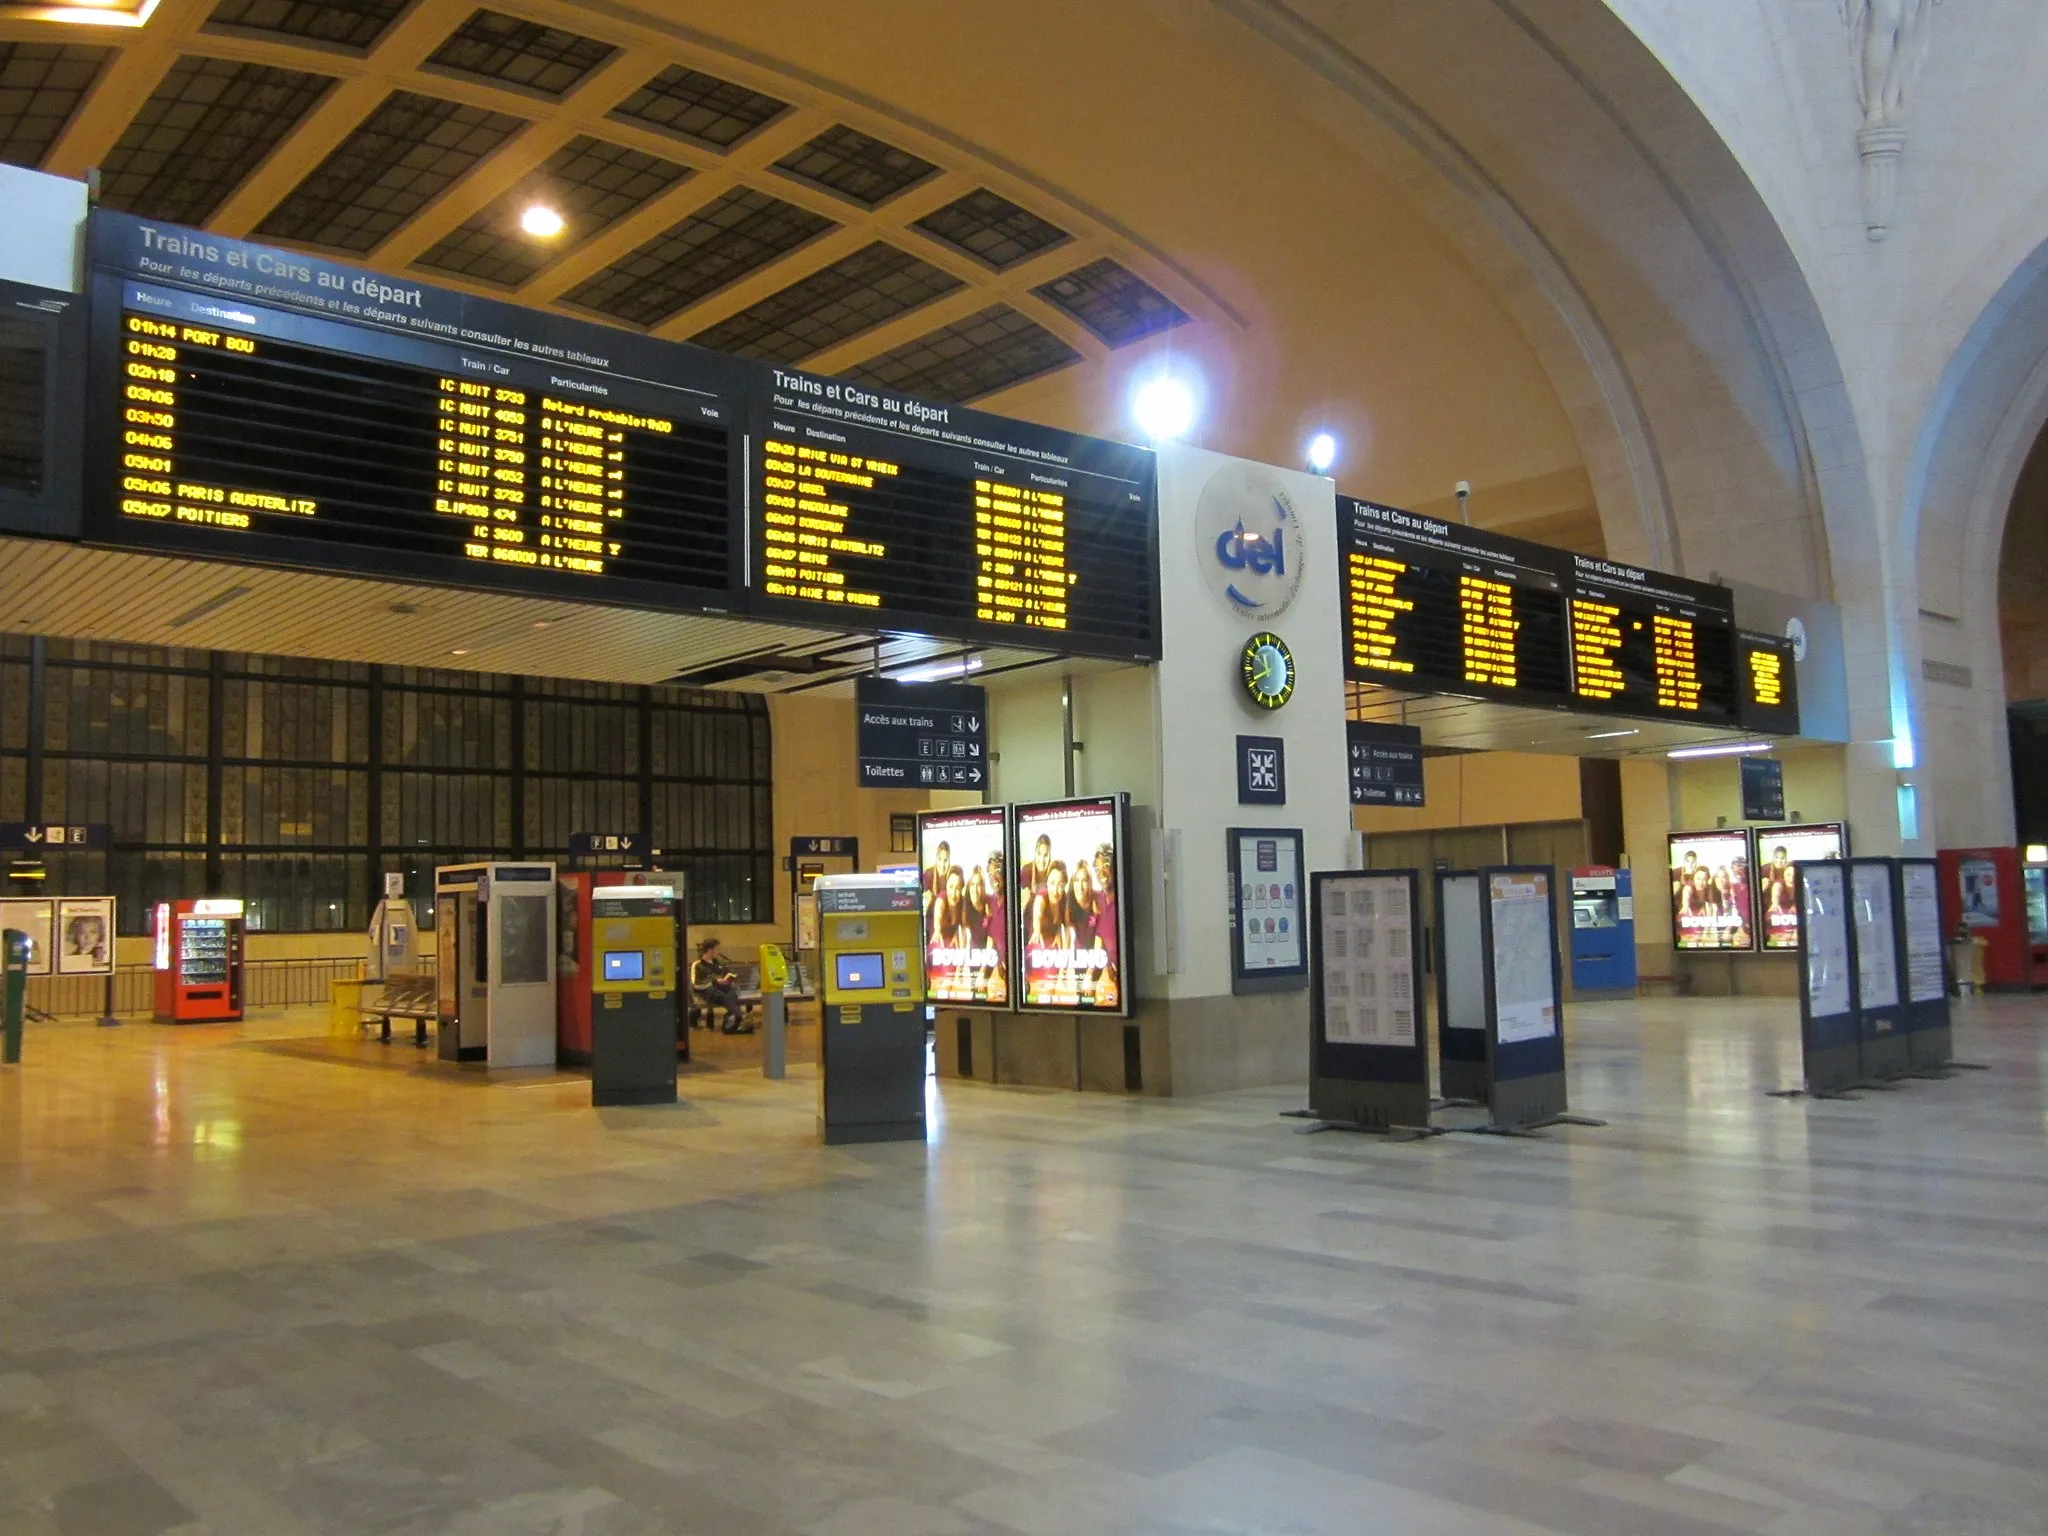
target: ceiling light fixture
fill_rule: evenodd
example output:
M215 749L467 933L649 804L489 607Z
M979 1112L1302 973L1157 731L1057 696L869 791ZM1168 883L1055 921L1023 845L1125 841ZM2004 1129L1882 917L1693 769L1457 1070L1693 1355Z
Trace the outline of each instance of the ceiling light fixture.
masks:
M10 5L0 8L6 19L53 22L70 24L111 27L138 28L146 24L160 0L76 0L70 5Z
M958 679L981 670L983 663L981 657L969 657L959 660L925 666L915 667L887 674L888 680L903 683L922 683Z
M1318 475L1328 475L1334 465L1338 450L1337 438L1329 431L1319 431L1310 438L1306 447L1306 460L1309 470Z
M170 620L168 627L173 630L180 629L200 619L214 614L249 594L252 588L238 585L226 589Z
M1193 428L1198 412L1197 392L1191 377L1167 366L1147 375L1136 384L1131 397L1132 416L1142 433L1155 442L1171 441L1184 437Z
M1753 741L1744 743L1735 743L1674 749L1666 752L1669 759L1687 759L1749 754L1768 751L1775 745L1769 741Z
M1628 737L1640 734L1640 729L1625 729L1621 730L1606 731L1587 734L1584 739L1589 740L1601 740Z
M561 234L565 227L565 221L558 211L544 203L533 203L521 213L520 226L526 234L539 238L552 238Z

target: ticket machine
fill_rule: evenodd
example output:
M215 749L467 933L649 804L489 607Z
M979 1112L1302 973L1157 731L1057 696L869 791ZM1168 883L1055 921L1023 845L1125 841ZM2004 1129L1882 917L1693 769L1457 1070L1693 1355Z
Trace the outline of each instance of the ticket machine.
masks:
M676 954L669 960L668 975L686 978L686 967L681 958L682 916L686 909L684 875L675 871L612 869L564 872L559 876L557 1060L564 1065L584 1066L591 1063L593 1011L602 1006L592 988L592 976L586 968L602 964L595 956L600 947L594 923L593 900L617 887L659 889L671 895L677 915ZM679 1060L689 1060L689 1032L679 1027L672 1049ZM680 988L675 992L679 1011L688 1003Z
M921 892L916 872L897 874L824 875L817 879L822 1011L820 1132L826 1144L925 1139L926 1032L921 939Z
M161 1023L239 1022L243 1017L243 956L244 904L240 899L214 897L182 900L157 905L153 917L155 987L154 1016Z
M552 863L482 863L438 868L435 879L435 927L437 939L438 1056L444 1061L485 1061L491 1068L553 1066L556 1060L556 870Z
M1634 992L1637 985L1637 970L1632 875L1630 870L1597 866L1571 869L1570 953L1572 984L1575 993Z
M581 974L590 999L589 1055L593 1106L676 1102L677 1044L683 1037L683 989L679 983L679 901L671 887L650 885L609 885L592 891L590 903L592 945Z

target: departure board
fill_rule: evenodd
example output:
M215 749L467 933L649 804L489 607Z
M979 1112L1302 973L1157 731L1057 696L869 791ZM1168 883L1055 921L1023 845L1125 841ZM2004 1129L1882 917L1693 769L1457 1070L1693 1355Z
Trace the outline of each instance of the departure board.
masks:
M1738 630L1735 638L1737 675L1740 689L1739 715L1743 729L1760 734L1797 735L1800 720L1795 646L1788 638Z
M1573 693L1576 704L1631 715L1693 720L1707 725L1739 722L1732 599L1727 589L1588 556L1574 554L1569 634Z
M1150 660L1159 654L1154 461L1149 451L915 400L855 382L764 368L754 395L749 469L752 612L793 621L905 631L1075 654Z
M1348 678L1399 689L1454 692L1519 702L1549 702L1568 688L1565 654L1566 583L1563 554L1378 504L1339 496L1340 544L1343 553Z
M1575 709L1796 734L1798 714L1793 662L1786 643L1748 635L1739 646L1728 589L1553 548L1382 505L1339 496L1347 679L1408 692L1455 694L1537 707Z
M681 610L738 608L734 517L738 366L710 354L433 289L396 284L311 258L110 215L94 218L93 362L89 390L89 535L104 542Z

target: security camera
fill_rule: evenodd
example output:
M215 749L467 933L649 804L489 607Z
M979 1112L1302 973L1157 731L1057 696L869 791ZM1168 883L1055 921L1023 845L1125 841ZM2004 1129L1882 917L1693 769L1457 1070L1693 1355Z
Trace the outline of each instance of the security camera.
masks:
M1469 504L1471 489L1469 482L1461 480L1455 483L1454 491L1457 502L1461 522L1469 522Z

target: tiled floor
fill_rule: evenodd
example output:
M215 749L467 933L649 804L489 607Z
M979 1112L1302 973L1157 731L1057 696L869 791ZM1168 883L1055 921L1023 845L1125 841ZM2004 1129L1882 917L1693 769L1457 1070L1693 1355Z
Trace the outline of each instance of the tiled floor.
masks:
M1959 1049L1996 1069L1836 1104L1770 1099L1761 1091L1796 1077L1795 1023L1785 1005L1701 1002L1579 1008L1573 1017L1574 1104L1612 1122L1531 1142L1458 1137L1411 1145L1294 1132L1286 1090L1171 1103L948 1086L933 1144L825 1151L814 1144L810 1068L775 1086L739 1070L691 1076L684 1108L591 1112L582 1082L546 1074L485 1086L304 1039L318 1025L35 1031L26 1067L0 1069L0 1529L6 1536L431 1532L867 1536L1100 1532L1667 1536L2048 1532L2048 1109L2042 1083L2048 1004L1998 999L1970 1009Z

